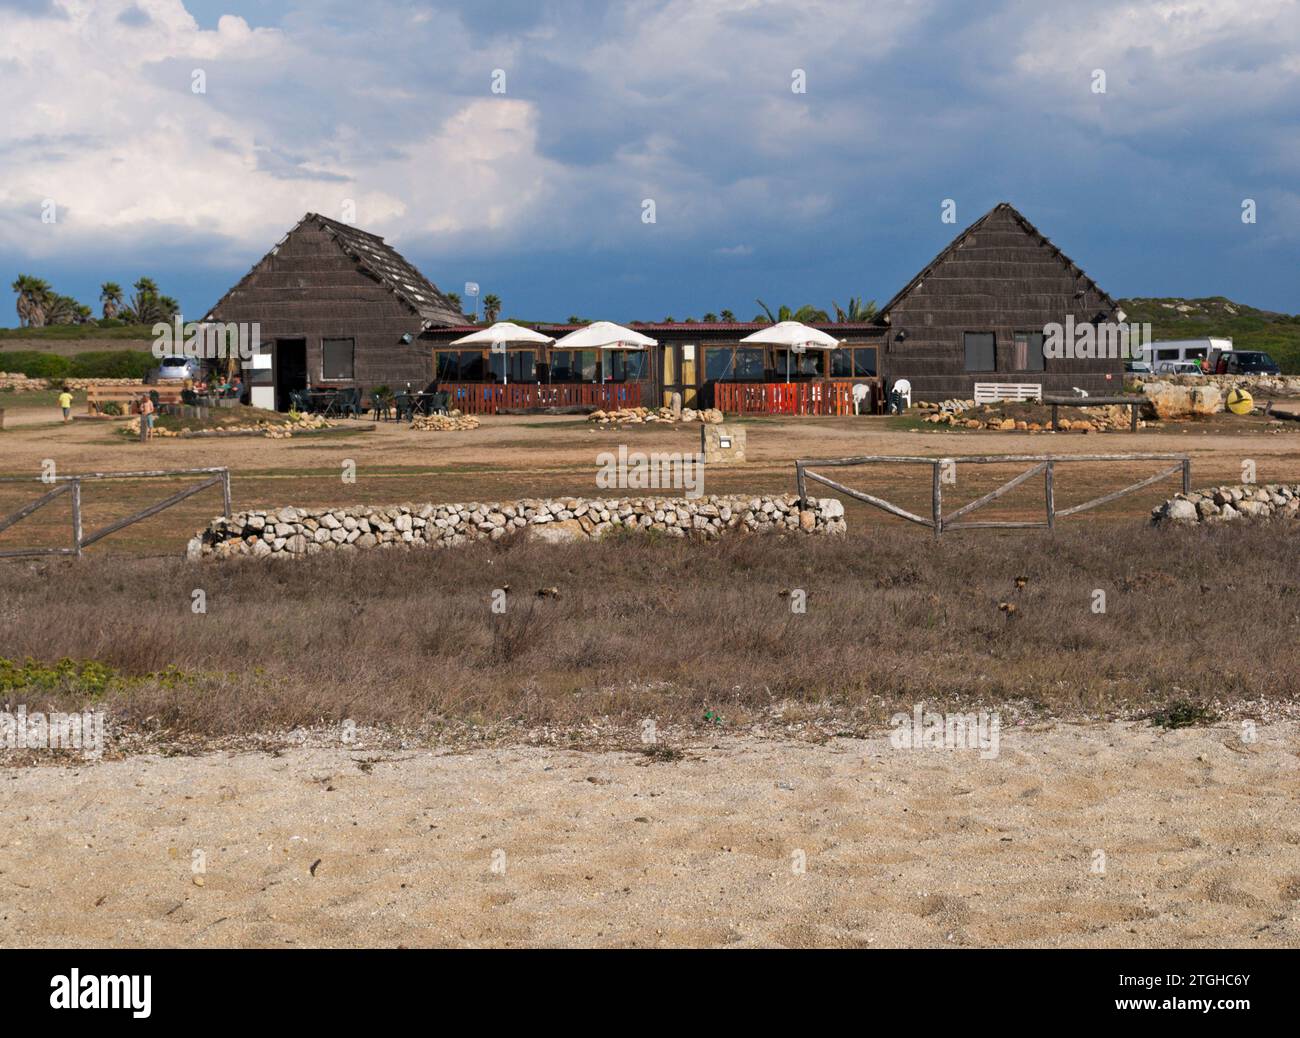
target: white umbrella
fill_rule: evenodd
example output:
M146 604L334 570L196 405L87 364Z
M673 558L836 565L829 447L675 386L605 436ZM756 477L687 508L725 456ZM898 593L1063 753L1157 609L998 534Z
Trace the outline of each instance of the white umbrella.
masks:
M549 344L555 342L554 338L542 334L532 329L509 322L497 322L491 326L477 331L453 341L451 345L473 345L506 346L514 344ZM503 382L508 380L508 367L503 364Z
M630 350L641 349L657 345L657 340L620 325L606 321L599 321L588 325L563 337L555 343L556 348L613 350L622 349Z
M790 351L801 353L810 348L829 350L838 349L843 342L829 334L796 321L783 321L744 337L739 341L784 346L787 350L787 381L790 381Z
M592 350L640 350L657 345L658 341L626 327L607 321L594 322L563 337L555 343L555 349Z

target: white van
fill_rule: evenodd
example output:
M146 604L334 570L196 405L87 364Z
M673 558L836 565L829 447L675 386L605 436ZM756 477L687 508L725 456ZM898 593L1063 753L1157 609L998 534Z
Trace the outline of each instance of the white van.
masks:
M1207 337L1198 339L1155 341L1143 346L1143 359L1159 373L1161 362L1181 362L1190 361L1198 364L1204 358L1208 357L1212 371L1219 356L1233 349L1232 338Z

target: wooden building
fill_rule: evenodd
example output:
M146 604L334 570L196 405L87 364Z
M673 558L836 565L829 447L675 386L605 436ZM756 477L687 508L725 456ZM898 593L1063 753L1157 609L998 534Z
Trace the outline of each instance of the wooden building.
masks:
M1043 327L1050 322L1063 324L1071 314L1078 325L1123 319L1115 301L1009 203L1000 203L960 234L881 309L878 319L885 329L882 367L889 382L906 377L917 400L973 397L976 383L1026 383L1039 385L1044 394L1070 394L1075 387L1094 395L1120 391L1124 363L1118 358L1088 360L1043 358Z
M635 323L630 326L661 343L641 356L587 354L582 356L533 348L513 349L504 357L451 347L451 341L474 330L473 326L431 328L423 334L435 353L435 373L441 388L452 388L462 409L490 412L500 408L573 404L605 407L635 403L658 407L680 392L683 404L738 412L853 414L853 386L864 382L870 390L869 403L880 405L896 380L908 380L913 401L974 397L978 386L1005 384L1033 387L1047 395L1082 389L1093 395L1118 391L1122 380L1122 359L1054 359L1043 356L1044 326L1072 316L1077 325L1122 319L1115 301L1013 207L1002 202L966 229L890 300L869 324L818 323L814 326L846 342L838 351L810 351L789 359L781 349L746 344L739 340L765 326L758 323ZM558 339L577 325L536 325L539 330Z
M382 238L310 212L206 314L205 322L258 323L263 352L271 355L270 368L253 368L250 379L256 396L259 386L274 388L274 407L287 410L290 392L312 387L371 389L379 385L424 387L433 377L429 347L418 338L425 328L464 323L457 307Z
M674 394L680 394L683 406L767 413L784 410L794 413L849 413L826 396L823 383L844 382L850 392L853 379L873 381L878 374L878 356L885 329L871 324L817 324L847 343L832 352L814 351L788 357L783 350L738 341L768 325L761 323L709 323L685 321L670 323L633 323L630 327L657 340L660 345L643 351L571 351L531 346L511 347L504 356L479 348L466 350L450 342L477 329L473 326L430 328L423 335L435 353L435 376L440 389L452 390L454 406L476 413L541 406L658 406L670 404ZM582 325L538 324L535 329L557 340ZM764 400L755 393L763 386L780 387ZM797 407L799 394L816 401ZM784 408L778 399L783 393L791 405Z
M560 406L662 406L679 394L683 405L738 412L822 414L854 413L854 386L868 386L867 408L881 403L892 384L906 378L914 401L976 396L976 387L1012 383L1050 394L1081 389L1095 395L1120 389L1122 359L1079 360L1044 358L1044 326L1073 317L1076 324L1121 320L1115 301L1014 208L1002 202L966 229L900 290L869 323L814 325L844 341L842 348L789 356L781 349L740 342L762 323L639 323L631 326L660 342L649 351L573 351L527 346L499 354L452 345L453 341L477 329L427 280L379 237L310 213L212 309L208 321L259 322L274 363L255 378L276 388L276 407L287 407L288 391L306 386L424 388L432 383L453 394L453 406L472 413ZM535 328L558 340L576 325L539 324Z

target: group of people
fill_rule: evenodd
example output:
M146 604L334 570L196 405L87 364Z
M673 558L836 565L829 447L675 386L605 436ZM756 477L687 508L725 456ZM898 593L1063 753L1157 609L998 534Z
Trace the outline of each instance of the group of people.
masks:
M156 391L142 392L134 401L140 417L142 442L153 438L159 404ZM181 399L187 403L195 403L199 397L207 394L211 390L208 381L202 377L196 380L186 378ZM236 373L233 377L211 388L218 396L240 400L244 389L242 378ZM72 422L73 393L65 387L59 394L57 399L64 425Z

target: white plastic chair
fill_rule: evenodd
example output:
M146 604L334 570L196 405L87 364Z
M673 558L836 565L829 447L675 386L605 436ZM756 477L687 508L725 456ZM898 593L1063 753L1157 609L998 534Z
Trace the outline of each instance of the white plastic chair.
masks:
M866 384L862 383L853 384L852 391L852 395L854 411L855 416L859 415L861 402L867 397L870 391L870 387Z

